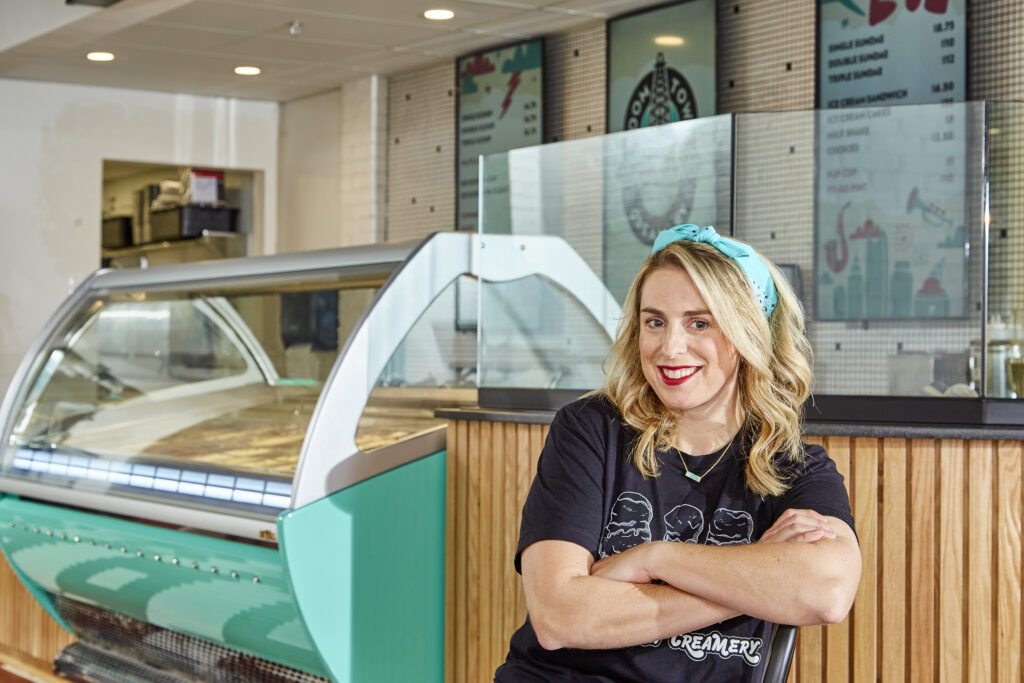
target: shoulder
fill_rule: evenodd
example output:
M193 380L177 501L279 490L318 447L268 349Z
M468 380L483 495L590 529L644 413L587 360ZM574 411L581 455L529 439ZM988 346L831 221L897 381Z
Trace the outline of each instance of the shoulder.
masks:
M583 425L591 427L600 427L623 425L623 421L620 413L616 406L603 394L588 394L564 406L557 411L551 426L558 424L567 425Z
M600 394L588 394L564 406L557 411L552 421L548 435L547 443L553 447L577 448L582 447L601 453L617 450L621 444L629 442L633 437L633 430L625 424L618 410L608 398Z

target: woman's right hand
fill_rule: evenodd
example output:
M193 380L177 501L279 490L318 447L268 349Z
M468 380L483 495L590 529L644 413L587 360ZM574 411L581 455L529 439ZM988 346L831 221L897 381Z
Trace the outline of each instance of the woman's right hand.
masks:
M810 543L818 541L824 538L835 538L836 534L824 516L812 510L790 508L783 512L773 525L764 533L758 542L765 543L797 542Z

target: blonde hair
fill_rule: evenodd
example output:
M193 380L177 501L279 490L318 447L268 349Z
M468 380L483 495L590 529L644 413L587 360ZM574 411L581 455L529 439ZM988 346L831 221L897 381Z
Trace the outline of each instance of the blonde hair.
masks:
M758 496L778 496L786 490L784 468L775 456L780 453L790 463L802 462L801 426L804 403L811 391L811 347L804 334L804 318L798 299L780 271L765 259L778 291L778 304L766 320L745 274L736 262L708 244L678 240L648 257L640 267L626 297L616 339L607 355L604 387L598 391L615 403L626 423L640 432L630 457L643 476L659 476L660 470L656 451L672 447L677 423L643 375L638 348L640 325L640 300L645 281L652 271L666 267L680 268L688 273L726 339L732 343L739 355L738 394L744 417L743 430L747 437L746 485Z

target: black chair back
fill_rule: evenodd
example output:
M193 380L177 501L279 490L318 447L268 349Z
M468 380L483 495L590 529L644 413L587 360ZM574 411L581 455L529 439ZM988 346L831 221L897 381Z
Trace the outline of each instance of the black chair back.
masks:
M763 682L768 683L784 683L788 675L795 650L796 637L798 630L796 626L777 624L773 627L770 646L768 652L768 661Z

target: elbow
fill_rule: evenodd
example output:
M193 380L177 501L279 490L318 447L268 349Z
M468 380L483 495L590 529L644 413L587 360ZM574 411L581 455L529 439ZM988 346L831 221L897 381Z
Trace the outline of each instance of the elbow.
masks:
M544 650L556 650L569 646L563 634L563 629L552 619L548 618L544 615L537 615L532 613L528 616L539 643Z
M548 651L560 649L565 647L562 642L554 633L533 626L539 643L543 649Z
M856 583L851 587L842 581L837 580L820 592L817 599L811 607L811 611L815 624L838 624L846 619L852 607L856 591Z

